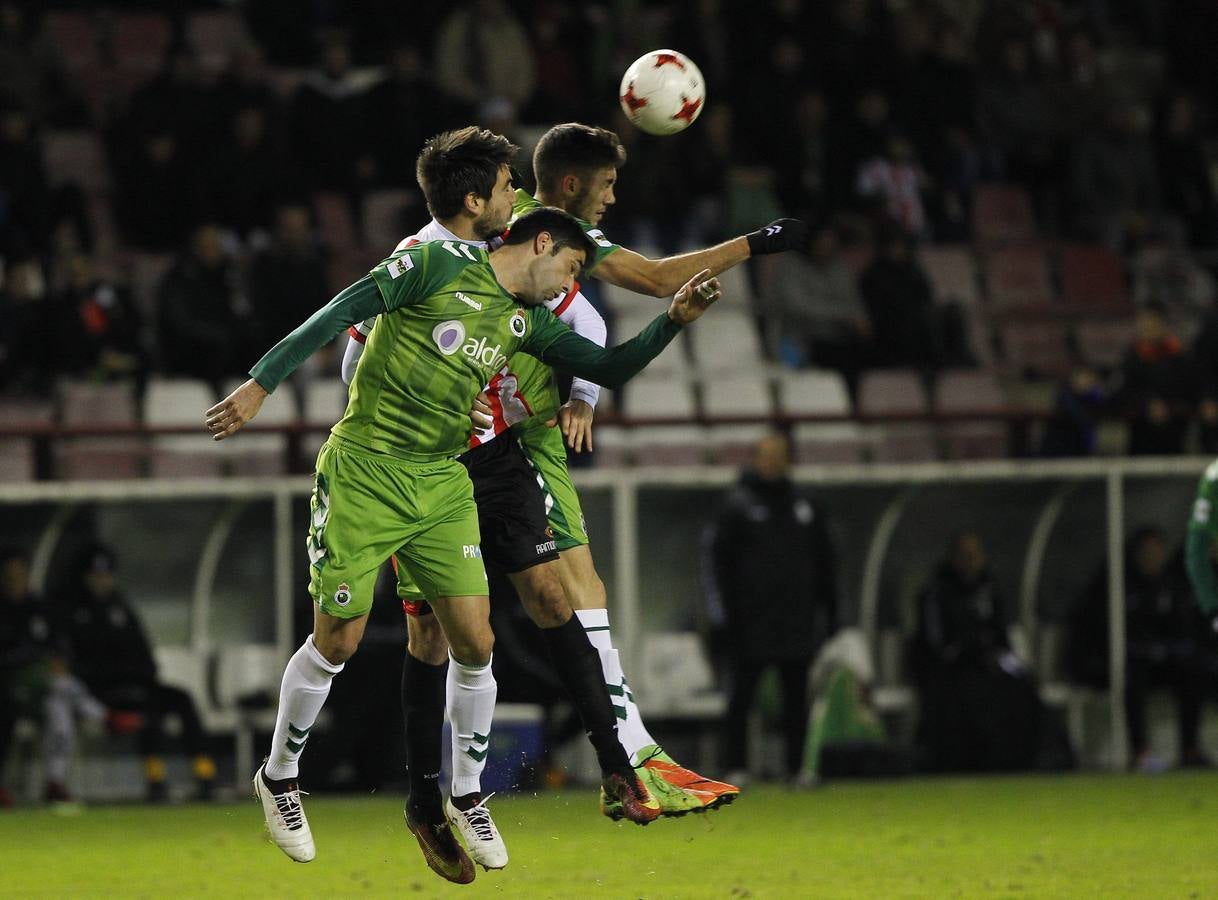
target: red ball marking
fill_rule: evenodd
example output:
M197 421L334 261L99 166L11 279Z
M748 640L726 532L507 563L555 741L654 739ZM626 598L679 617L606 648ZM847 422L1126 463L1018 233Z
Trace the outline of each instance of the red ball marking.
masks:
M647 105L647 99L638 97L634 94L634 84L632 81L622 98L623 102L627 105L632 113Z
M693 120L703 102L702 99L690 100L682 95L682 108L671 118L684 120L688 123L692 123Z
M686 69L685 65L679 57L673 54L661 53L656 55L654 67L659 68L667 64L673 64L677 66L682 70Z

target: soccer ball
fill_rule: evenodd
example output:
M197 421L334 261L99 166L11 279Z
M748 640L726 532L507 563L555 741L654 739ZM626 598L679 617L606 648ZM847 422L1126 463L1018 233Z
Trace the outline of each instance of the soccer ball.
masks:
M662 49L646 53L629 66L621 81L619 96L622 109L633 124L644 132L655 135L666 135L678 133L691 125L701 112L705 98L705 87L701 71L688 57L674 50Z

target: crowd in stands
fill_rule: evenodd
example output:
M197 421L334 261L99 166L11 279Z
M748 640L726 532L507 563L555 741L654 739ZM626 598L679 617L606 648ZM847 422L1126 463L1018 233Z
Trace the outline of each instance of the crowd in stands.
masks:
M932 394L937 372L968 366L995 374L1009 407L1035 406L1045 423L1033 450L1054 455L1086 455L1103 443L1099 423L1114 417L1128 423L1128 453L1218 449L1218 316L1213 303L1218 227L1210 113L1218 100L1218 59L1201 36L1218 30L1218 11L1195 0L988 0L831 0L545 3L490 0L405 9L390 0L338 3L37 4L0 0L0 389L6 397L52 397L61 378L143 384L151 377L191 377L220 385L243 374L262 351L382 256L428 217L413 178L413 158L427 135L473 121L506 133L523 147L519 168L528 187L531 143L555 121L582 120L614 127L630 154L605 230L620 243L661 254L730 237L784 214L816 223L809 254L768 258L748 271L765 365L838 370L857 400L860 379L872 369L910 369ZM698 62L708 83L708 105L696 125L677 137L652 138L631 127L617 107L619 73L645 49L673 45ZM321 358L313 371L332 375L335 361Z

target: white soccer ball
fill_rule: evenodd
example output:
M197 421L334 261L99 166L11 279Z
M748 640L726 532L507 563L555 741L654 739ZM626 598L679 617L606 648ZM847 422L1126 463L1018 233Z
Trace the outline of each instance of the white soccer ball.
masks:
M629 66L621 81L619 97L622 108L632 123L643 131L655 135L666 135L678 133L691 125L701 112L705 102L705 84L700 70L688 57L674 50L661 49L646 53Z

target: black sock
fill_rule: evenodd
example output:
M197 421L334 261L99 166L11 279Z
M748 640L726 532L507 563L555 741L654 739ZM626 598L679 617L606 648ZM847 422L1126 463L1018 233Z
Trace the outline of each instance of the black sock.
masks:
M413 811L426 821L440 821L443 817L439 784L441 762L447 664L431 665L414 657L407 651L404 660L401 684L401 697L405 727L408 779L410 792L409 803Z
M560 679L570 696L580 716L586 733L595 750L603 773L629 771L631 767L627 756L618 739L615 714L605 681L599 656L577 619L574 615L562 626L541 629L551 658Z

